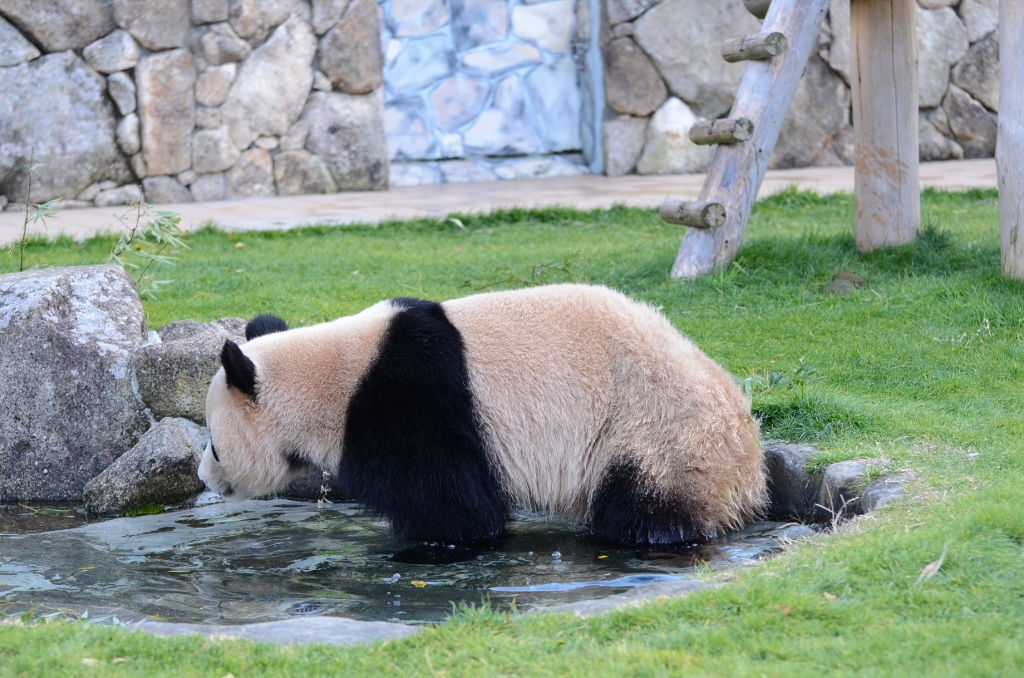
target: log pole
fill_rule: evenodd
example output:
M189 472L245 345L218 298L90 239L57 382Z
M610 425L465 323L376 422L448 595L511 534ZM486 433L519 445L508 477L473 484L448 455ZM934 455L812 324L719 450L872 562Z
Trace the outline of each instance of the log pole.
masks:
M1024 4L1018 0L1002 0L1000 13L1000 83L999 124L996 155L1000 204L1002 269L1007 277L1024 281L1024 87Z
M703 120L696 123L690 128L689 135L690 140L699 145L731 144L749 140L753 134L754 126L751 120L744 118L725 118L716 120Z
M856 203L855 232L857 248L862 253L915 241L920 229L919 149L918 144L918 84L915 0L851 0L853 121L855 133L855 193Z
M829 7L829 0L771 0L763 26L765 32L780 32L788 38L788 49L780 56L767 60L749 61L730 114L730 118L746 118L755 122L752 137L744 143L717 146L699 200L703 202L717 202L725 207L725 220L723 226L707 229L690 229L686 233L671 272L672 278L695 278L728 266L735 259L748 220L790 104L817 38L821 23Z
M780 55L787 49L788 42L784 34L777 32L763 33L745 36L728 40L723 44L721 51L724 60L730 63L752 60L762 60L772 58Z
M660 215L665 222L676 224L685 225L691 228L703 229L716 228L724 224L726 217L725 207L721 203L711 202L668 200L663 203L660 208Z

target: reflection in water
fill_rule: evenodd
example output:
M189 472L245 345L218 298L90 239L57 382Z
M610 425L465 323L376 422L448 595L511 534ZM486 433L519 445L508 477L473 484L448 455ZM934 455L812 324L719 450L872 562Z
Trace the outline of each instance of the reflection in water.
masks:
M20 525L20 535L4 535L0 544L0 615L63 611L79 615L88 610L92 619L110 614L129 621L148 617L183 622L242 623L324 614L371 620L418 622L442 620L458 603L479 604L486 596L496 607L507 608L514 600L519 609L604 596L654 581L688 577L698 565L717 569L747 564L778 550L778 536L797 538L810 532L808 527L765 522L712 544L647 552L601 544L563 520L534 514L521 515L501 541L471 545L416 543L392 537L386 523L361 513L357 505L254 500L235 504L215 504L164 514L111 520L57 531L29 534L30 526Z

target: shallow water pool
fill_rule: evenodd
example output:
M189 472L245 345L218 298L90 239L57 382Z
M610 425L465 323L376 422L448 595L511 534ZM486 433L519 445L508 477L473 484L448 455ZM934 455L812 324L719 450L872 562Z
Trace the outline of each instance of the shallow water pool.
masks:
M0 530L15 529L22 534L0 534L0 615L80 616L86 614L93 620L164 619L177 622L246 623L324 614L364 619L418 623L442 620L459 603L477 604L486 598L502 609L514 603L520 609L601 597L643 584L693 576L698 567L717 569L747 565L780 550L780 538L795 539L811 535L811 528L795 524L759 523L714 543L688 548L654 551L608 547L562 520L533 514L519 515L502 541L475 549L452 545L411 542L392 537L386 523L363 514L356 504L339 503L322 505L284 500L256 500L239 503L217 503L174 512L96 522L65 529L53 529L81 521L71 513L24 517L0 522ZM53 531L25 534L40 526Z

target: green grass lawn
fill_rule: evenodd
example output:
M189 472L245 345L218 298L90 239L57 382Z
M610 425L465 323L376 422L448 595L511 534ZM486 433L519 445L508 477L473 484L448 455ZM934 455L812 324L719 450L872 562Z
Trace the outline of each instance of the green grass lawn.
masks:
M786 192L757 205L735 267L694 283L666 279L684 229L662 223L653 212L625 209L588 213L558 210L505 212L483 217L272 233L227 234L208 229L190 237L192 247L166 275L178 280L145 306L151 328L175 319L278 313L295 326L327 320L395 295L443 299L491 289L570 280L609 285L661 308L677 327L739 378L814 372L809 384L756 391L754 403L769 436L817 443L825 461L871 455L893 470L912 469L918 477L909 499L832 536L804 544L714 590L589 620L557 615L504 615L482 609L461 611L450 622L403 642L349 649L281 647L194 639L158 639L80 624L44 623L0 627L0 674L31 676L303 676L364 674L429 675L646 675L813 676L823 675L990 676L1024 675L1024 306L1024 285L1000 278L996 192L927 193L923 195L924 232L918 244L861 257L853 246L853 198ZM84 244L31 242L26 260L38 266L103 263L113 242L99 237ZM867 282L865 287L845 296L824 296L820 290L837 270L853 270ZM935 577L918 584L919 573L948 546L948 555ZM18 258L0 257L0 271L16 269Z

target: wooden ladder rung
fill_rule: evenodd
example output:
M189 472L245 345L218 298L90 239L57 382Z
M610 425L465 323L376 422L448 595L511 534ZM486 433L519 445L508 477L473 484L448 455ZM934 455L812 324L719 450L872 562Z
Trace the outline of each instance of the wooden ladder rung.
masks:
M690 128L689 137L692 142L699 145L732 144L748 140L752 137L754 129L754 123L748 118L738 117L740 118L726 118L715 120L703 120L696 123Z
M706 229L719 227L725 223L726 211L724 205L718 202L667 200L661 206L659 211L662 219L669 223L684 225L691 228Z
M722 45L722 55L725 61L732 63L750 60L764 60L779 56L785 52L788 46L787 36L780 32L766 32L758 34L754 34L728 40Z

